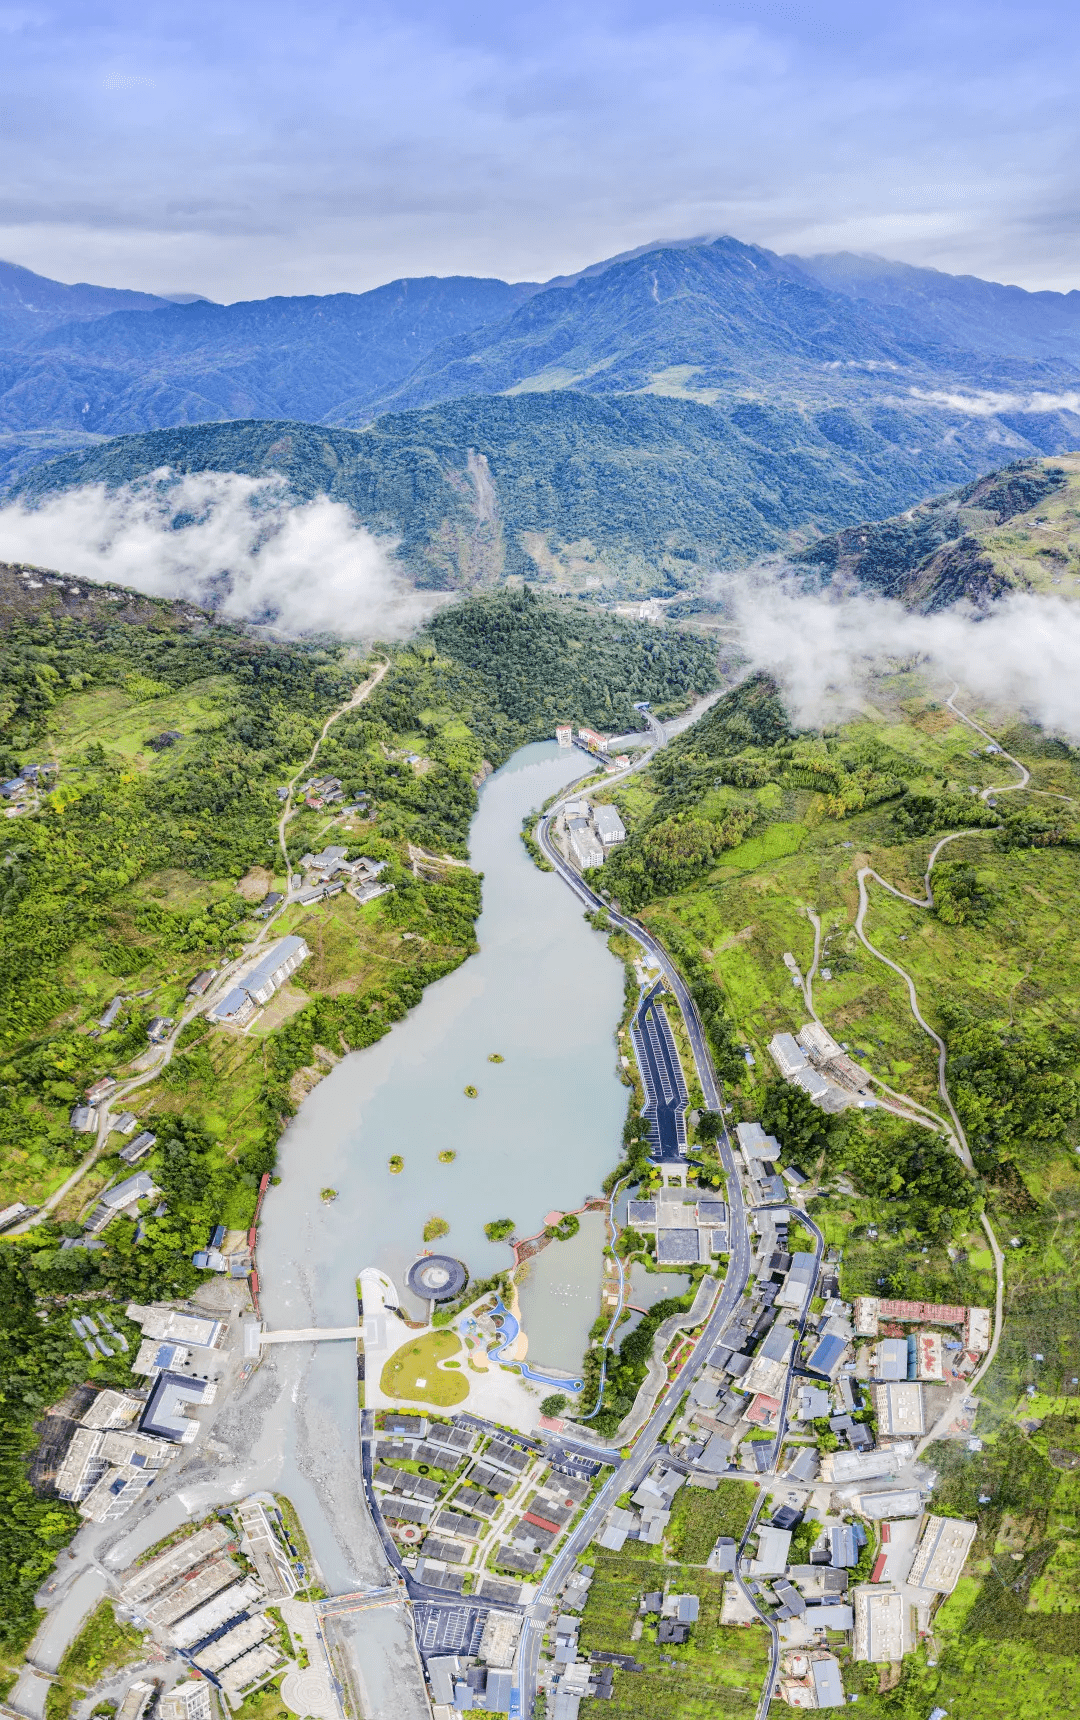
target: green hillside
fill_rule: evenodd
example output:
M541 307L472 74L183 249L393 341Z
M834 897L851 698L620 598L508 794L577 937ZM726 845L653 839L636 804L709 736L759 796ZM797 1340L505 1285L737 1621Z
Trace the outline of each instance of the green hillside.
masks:
M396 650L366 701L337 719L319 750L319 767L340 777L347 806L303 807L286 828L289 863L330 841L384 862L393 891L361 906L345 892L314 907L287 906L268 935L302 932L314 953L249 1032L212 1029L198 1016L180 1031L168 1060L124 1098L158 1143L142 1163L166 1196L167 1212L111 1223L98 1250L71 1247L102 1189L126 1173L115 1132L96 1155L93 1137L73 1132L69 1114L90 1083L108 1074L124 1083L145 1067L152 1018L183 1019L194 975L238 958L266 926L253 915L266 891L284 886L277 789L300 772L324 724L375 666L344 646L265 644L188 606L0 566L0 775L6 780L28 763L54 767L39 790L9 804L0 874L0 1204L56 1202L26 1234L5 1234L0 1245L0 1399L5 1435L0 1456L0 1553L8 1580L0 1597L0 1659L24 1644L34 1621L33 1594L79 1523L73 1507L30 1490L26 1470L42 1411L79 1380L123 1384L122 1358L89 1361L70 1318L90 1308L121 1321L126 1302L188 1294L202 1279L191 1258L219 1223L247 1230L261 1175L273 1169L280 1130L333 1055L375 1042L473 949L481 880L462 861L486 763L499 765L522 742L551 733L550 707L581 723L634 722L633 698L678 705L715 682L715 656L700 637L625 624L522 592L462 602L414 645ZM417 877L409 856L418 848L432 856ZM114 999L120 1010L105 1028L101 1017Z
M1005 1325L995 1362L977 1388L976 1450L966 1434L929 1445L924 1461L938 1474L930 1508L975 1521L978 1533L963 1577L894 1683L839 1649L845 1688L875 1720L916 1720L939 1707L964 1720L1072 1713L1080 1632L1072 1598L1078 1524L1075 1474L1080 1457L1080 1015L1074 906L1080 882L1080 751L1018 721L995 731L985 712L969 712L1031 771L1031 784L988 805L970 791L1016 783L1018 772L942 701L950 688L911 670L875 676L861 718L827 734L795 731L768 676L756 676L724 695L707 716L660 752L648 772L599 794L620 804L629 838L603 866L602 884L672 951L694 993L737 1119L759 1118L781 1143L781 1161L810 1179L809 1209L836 1254L841 1296L882 1295L993 1307L996 1275L981 1216L987 1216L1005 1253ZM875 1080L879 1109L827 1115L778 1077L766 1047L776 1032L797 1033L811 1012L786 963L812 972L816 915L821 930L812 1004L821 1022ZM929 852L946 833L957 833L934 867L932 910L896 898L871 881L864 931L874 947L913 978L921 1011L947 1045L947 1083L968 1138L973 1172L913 1114L889 1114L889 1094L941 1115L936 1047L914 1018L906 984L856 936L861 868L920 899ZM968 499L995 517L986 539L1024 527L1033 546L1075 527L1075 493L1038 468L1007 472ZM720 1174L710 1131L701 1131L691 1179L710 1185ZM629 1158L650 1190L651 1166Z
M691 400L638 395L604 399L568 391L458 400L430 410L385 416L363 432L281 422L247 421L158 431L117 439L39 466L12 492L29 500L83 483L124 484L158 470L281 473L298 498L324 493L349 504L366 526L399 539L397 556L419 586L461 588L517 575L574 590L593 584L615 594L666 593L695 585L703 573L863 519L887 515L966 479L985 462L976 446L883 410L821 412L749 402L722 410Z
M851 582L931 612L964 598L983 604L1010 590L1055 591L1067 597L1080 597L1080 454L1049 459L1016 463L897 517L852 528L827 536L794 556L795 563L817 570L835 583Z

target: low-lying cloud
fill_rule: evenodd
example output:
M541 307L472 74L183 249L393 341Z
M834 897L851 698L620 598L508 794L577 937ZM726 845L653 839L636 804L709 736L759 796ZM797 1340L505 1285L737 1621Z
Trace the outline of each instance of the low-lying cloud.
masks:
M95 583L115 582L152 595L198 601L231 618L265 622L288 634L330 631L348 637L398 638L414 630L430 606L396 573L385 545L361 525L347 505L322 497L301 504L291 500L281 479L214 472L178 476L165 469L117 490L94 484L50 496L32 507L15 502L0 508L0 559L51 568Z
M983 390L966 393L954 391L911 389L911 397L924 403L976 417L989 417L1004 414L1042 414L1058 412L1080 413L1080 392L1029 391L1024 393Z
M741 651L753 669L770 671L782 687L793 720L801 726L818 728L853 712L874 674L916 659L950 676L978 703L1021 710L1056 735L1080 743L1080 601L1018 593L996 603L987 615L962 607L931 615L913 614L894 601L874 596L799 592L779 578L772 582L734 587L727 594Z

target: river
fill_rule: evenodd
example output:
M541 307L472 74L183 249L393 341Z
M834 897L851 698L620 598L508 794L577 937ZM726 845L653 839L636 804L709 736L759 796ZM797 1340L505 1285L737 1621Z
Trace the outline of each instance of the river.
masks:
M538 1230L550 1209L573 1210L600 1187L619 1155L627 1091L618 1079L613 1034L622 1006L622 972L564 884L534 867L520 841L521 817L582 773L582 755L543 742L522 749L483 785L470 837L473 866L485 874L478 954L426 992L422 1002L376 1046L347 1056L307 1099L279 1144L280 1183L267 1194L258 1237L263 1313L269 1328L353 1325L357 1316L355 1281L362 1266L379 1265L403 1289L403 1272L423 1247L422 1226L433 1213L450 1223L444 1246L479 1276L511 1264L510 1250L483 1237L485 1221L511 1216L524 1236ZM330 1592L383 1582L386 1562L363 1504L359 1472L356 1362L352 1344L273 1346L247 1387L224 1405L212 1429L216 1449L127 1541L124 1558L154 1541L179 1513L200 1511L264 1486L293 1499ZM592 1218L572 1244L555 1243L539 1256L524 1300L539 1334L533 1364L577 1366L596 1310L604 1226ZM357 1613L346 1625L364 1687L364 1708L378 1720L426 1712L406 1614L401 1607ZM399 1176L386 1168L392 1152L406 1161ZM319 1197L327 1184L340 1192L330 1205ZM445 1149L458 1155L450 1166L437 1161Z

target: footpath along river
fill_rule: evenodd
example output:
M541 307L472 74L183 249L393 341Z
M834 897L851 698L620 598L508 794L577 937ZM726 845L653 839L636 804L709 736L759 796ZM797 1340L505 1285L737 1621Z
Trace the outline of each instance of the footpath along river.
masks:
M464 1260L476 1278L509 1264L509 1250L484 1238L483 1223L508 1215L526 1235L538 1230L549 1209L573 1209L600 1186L618 1158L627 1092L617 1077L613 1033L622 1007L622 972L564 884L534 868L520 840L522 815L583 773L582 755L542 742L522 749L484 785L470 837L472 864L485 875L478 954L429 990L418 1007L376 1046L346 1057L307 1099L279 1145L280 1184L267 1192L258 1239L263 1314L270 1329L354 1325L357 1315L355 1279L363 1266L378 1265L403 1289L403 1272L423 1248L422 1225L434 1212L451 1225L443 1246ZM223 1406L212 1430L218 1453L137 1534L149 1546L169 1520L265 1486L293 1499L330 1592L341 1593L384 1581L385 1561L361 1498L356 1363L351 1343L274 1345L245 1390ZM410 1720L427 1712L404 1608L366 1610L341 1621L371 1720ZM560 1319L535 1317L544 1348L529 1349L536 1365L579 1361L595 1311L604 1227L592 1223L575 1245L553 1244L540 1260L567 1246L556 1280ZM391 1153L401 1153L406 1168L395 1177L386 1166ZM330 1205L319 1197L327 1184L340 1192ZM458 1154L450 1166L437 1163L446 1148Z

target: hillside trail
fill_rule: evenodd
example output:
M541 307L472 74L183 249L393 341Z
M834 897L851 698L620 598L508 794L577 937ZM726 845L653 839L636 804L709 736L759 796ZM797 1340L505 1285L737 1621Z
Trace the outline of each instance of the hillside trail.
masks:
M869 904L868 884L871 879L896 898L920 909L933 910L932 872L941 852L952 842L965 836L990 834L986 826L949 833L936 843L930 854L924 875L924 897L916 897L888 882L868 865L857 871L859 902L854 928L866 950L895 973L907 987L911 1012L920 1029L933 1041L937 1051L938 1090L952 1125L937 1113L904 1094L897 1093L876 1077L870 1077L874 1084L912 1112L923 1114L912 1118L931 1128L938 1125L967 1169L974 1170L966 1135L951 1097L946 1080L947 1046L939 1034L927 1023L920 1009L915 983L908 972L874 946L866 935L864 923ZM981 1215L981 1225L989 1243L995 1270L995 1317L991 1344L980 1366L965 1383L961 1395L968 1395L993 1364L999 1345L1003 1326L1004 1256L985 1210ZM998 749L998 754L1019 772L1018 781L983 788L980 799L1028 788L1031 772L996 742L993 736L957 705L958 683L945 703L956 717ZM814 1020L824 1027L814 1007L812 987L821 948L821 923L816 911L806 910L814 928L814 958L803 987L807 1005ZM933 1439L942 1436L954 1419L957 1405L953 1400L916 1450L919 1455ZM885 1107L903 1115L896 1104Z
M154 1057L151 1065L136 1076L118 1085L100 1117L94 1146L66 1180L46 1199L34 1214L9 1230L8 1236L19 1235L44 1222L71 1190L76 1187L105 1152L111 1131L111 1118L117 1103L158 1077L173 1057L178 1037L185 1027L219 998L226 982L249 963L252 955L264 941L289 899L288 889L285 902L260 930L238 958L222 967L210 992L192 1004L180 1017ZM391 664L385 659L361 686L327 718L308 758L289 783L289 795L278 828L278 839L284 858L287 879L289 867L284 835L286 825L293 815L292 796L296 784L313 763L331 727L343 716L364 702L383 678Z
M289 782L287 799L278 825L278 839L284 863L287 895L291 869L285 839L286 827L297 810L293 805L293 793L300 778L314 763L330 729L341 717L355 709L368 698L385 675L390 665L389 659L381 662L367 681L355 689L351 697L327 718L309 756Z

